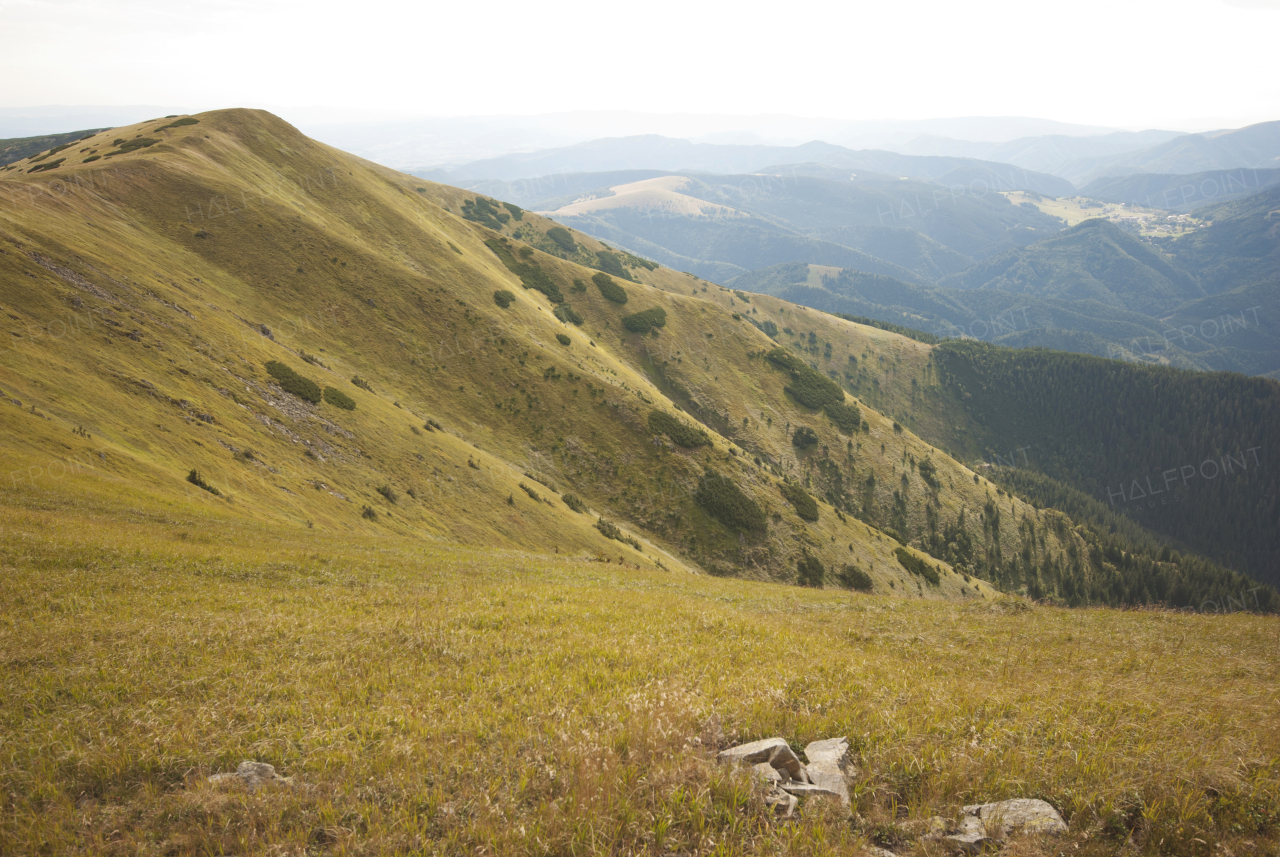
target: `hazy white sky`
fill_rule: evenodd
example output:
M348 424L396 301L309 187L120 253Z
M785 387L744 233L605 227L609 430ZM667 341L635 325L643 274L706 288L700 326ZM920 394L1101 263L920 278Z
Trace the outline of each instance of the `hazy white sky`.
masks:
M1020 115L1111 126L1201 128L1280 118L1280 0L1055 0L1051 2L757 2L508 2L501 0L413 3L261 0L0 0L0 106L160 104L199 110L235 106L332 106L408 115L464 115L617 109L653 112L778 113L851 119L900 119L976 115Z

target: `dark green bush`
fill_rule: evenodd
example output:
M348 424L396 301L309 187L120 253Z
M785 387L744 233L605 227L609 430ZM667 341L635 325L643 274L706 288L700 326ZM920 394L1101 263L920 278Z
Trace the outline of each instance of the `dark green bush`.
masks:
M374 391L370 383L357 375L352 377L352 384L367 391L373 393Z
M536 491L525 484L522 481L519 486L530 498L536 502L542 502L543 498Z
M937 475L937 469L935 464L928 457L918 465L919 473L927 485L936 490L940 485Z
M712 517L732 529L754 531L764 531L767 524L765 514L754 500L743 492L734 482L712 470L708 470L701 479L695 497L696 502Z
M596 255L597 259L597 263L594 267L601 271L626 280L630 280L631 276L623 266L621 261L617 256L610 252L606 251L597 251Z
M220 491L205 481L201 476L196 469L192 469L189 473L186 478L188 482L216 496L220 495Z
M510 202L504 202L503 204L511 214L512 218L517 221L522 221L524 212L522 208Z
M282 389L298 398L313 404L319 404L322 398L322 389L313 381L298 374L288 366L278 361L269 361L264 365L268 372L277 382Z
M398 497L390 486L385 485L379 486L376 490L380 494L389 502L393 504L398 503Z
M798 573L798 583L803 586L822 587L825 576L825 568L819 559L805 551L797 563Z
M798 449L807 449L817 445L820 440L814 430L806 426L800 426L795 431L792 438L792 444Z
M853 565L845 565L839 575L839 582L846 588L866 592L873 591L873 580L866 572Z
M507 290L499 290L494 292L493 297L495 304L504 309L509 308L515 299L515 294Z
M164 130L169 128L173 128L189 126L199 124L199 120L188 117L184 117L159 128L156 130Z
M791 383L784 388L786 392L806 407L817 409L843 404L845 395L839 385L810 367L789 352L782 348L775 348L766 355L773 364L789 372L791 377Z
M780 491L786 500L792 504L801 519L815 523L819 518L819 508L816 501L798 484L784 482L779 484Z
M58 168L65 160L65 158L59 158L59 159L38 165L28 170L28 173L32 173L52 170Z
M575 512L581 514L587 512L587 505L573 494L563 494L562 499L566 506Z
M510 220L511 216L498 208L499 204L494 200L479 196L472 200L464 200L462 207L462 215L464 219L479 223L493 230L501 230L502 226Z
M597 520L595 527L607 538L617 540L621 540L622 534L618 527L602 517Z
M571 343L571 338L567 335L560 333L555 334L557 342L563 346L569 346Z
M556 318L564 322L580 326L585 320L583 316L566 303L561 303L554 308L553 313Z
M711 439L703 430L689 426L677 418L665 412L659 410L655 410L650 413L648 420L649 429L656 434L665 434L677 445L687 448L694 448L711 445Z
M567 253L574 253L577 249L577 245L569 231L561 226L554 226L547 230L546 235L562 250Z
M114 151L106 153L109 156L131 152L143 148L151 146L162 141L155 138L140 137L117 144L118 148Z
M858 430L861 424L861 415L859 409L855 406L842 403L836 404L828 404L823 409L834 424L844 433L850 434Z
M574 292L585 292L587 287L585 282L578 278L573 278L571 287Z
M628 299L628 295L622 287L618 285L606 273L598 273L592 276L592 280L597 286L602 296L611 301L620 304L626 304Z
M485 243L507 268L520 277L522 284L525 288L540 291L553 303L562 303L564 297L559 287L544 270L539 267L536 262L523 262L517 259L508 246L501 240L490 238ZM525 246L520 253L533 256L533 249Z
M931 565L912 554L903 547L899 547L894 550L895 556L903 567L913 574L923 577L932 586L940 586L940 576L937 570Z
M352 411L356 409L356 402L350 397L336 388L327 385L323 390L323 400L337 407L345 410Z
M365 505L362 510L362 518L373 521L377 520L378 514L372 507Z
M648 333L651 329L664 327L666 322L666 310L661 307L655 307L622 317L622 324L628 331L640 333Z

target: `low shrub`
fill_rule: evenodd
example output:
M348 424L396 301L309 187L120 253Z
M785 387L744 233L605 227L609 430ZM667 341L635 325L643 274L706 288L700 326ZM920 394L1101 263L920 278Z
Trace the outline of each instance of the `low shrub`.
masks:
M352 411L356 409L356 402L350 397L336 388L327 385L323 390L323 400L328 403L345 410Z
M504 309L509 308L515 299L515 294L508 290L498 290L493 293L493 299L496 305Z
M839 583L845 588L869 593L873 588L873 580L866 572L853 565L845 565L838 576Z
M65 158L59 158L59 159L38 165L28 170L28 173L32 173L52 170L58 168L65 160Z
M598 273L592 276L592 281L598 288L603 297L615 303L622 304L626 304L628 299L627 292L621 286L617 285L611 277L604 273Z
M581 514L587 512L587 506L581 499L572 494L563 494L562 499L566 506L575 512Z
M654 434L666 434L673 442L682 447L693 448L711 445L711 440L707 433L701 429L689 426L679 419L663 411L655 410L650 413L648 420L648 427Z
M510 202L504 202L503 205L511 214L512 218L517 221L522 221L524 212L522 208Z
M937 489L941 486L937 476L937 470L936 466L931 459L926 458L917 466L922 479L930 488Z
M582 325L585 320L583 316L566 303L561 303L554 308L553 313L557 319L563 322L573 324L578 326Z
M361 516L366 520L376 521L378 517L377 512L372 507L365 505L362 510Z
M319 404L322 398L322 390L315 382L297 373L285 364L275 360L266 362L265 368L284 391L312 404Z
M594 267L605 273L627 280L631 279L630 275L623 266L621 260L615 255L608 251L597 251L596 255L597 263Z
M184 127L199 124L199 120L188 117L184 117L168 124L155 129L158 130L163 130L173 128Z
M807 449L817 445L819 441L817 434L813 429L806 426L800 426L795 431L792 438L792 445L798 449Z
M646 333L652 329L664 327L666 322L666 310L661 307L654 307L649 309L625 316L621 319L624 328L631 332Z
M912 554L903 547L899 547L894 550L895 556L903 567L915 575L923 577L932 586L940 586L940 576L937 570L931 565Z
M822 587L825 577L825 568L819 559L809 554L807 549L797 563L798 577L798 582L801 586Z
M387 485L377 487L376 491L381 495L390 503L395 504L398 502L398 497L391 487Z
M218 497L221 492L216 488L205 481L201 476L196 469L192 469L185 479L190 483Z
M574 253L577 249L577 245L569 231L561 226L554 226L547 230L546 235L562 250L567 253Z
M763 531L768 527L765 515L755 500L746 494L731 480L712 470L708 470L701 479L694 500L712 517L726 526L736 530Z
M824 407L824 411L831 420L844 434L850 434L858 430L862 420L860 411L856 406L843 403L829 404Z
M557 341L563 346L569 346L572 341L570 337L566 335L558 332L555 336Z
M781 482L779 486L780 491L783 496L795 509L801 519L811 522L816 522L819 518L819 508L815 499L800 486L794 483Z
M139 137L132 140L124 141L117 143L118 148L114 151L107 153L107 157L131 152L157 144L162 141L156 138Z
M578 278L573 278L571 288L575 292L585 292L587 288L585 282Z
M372 387L368 382L357 375L351 379L353 384L354 385L367 391L373 393L374 391Z

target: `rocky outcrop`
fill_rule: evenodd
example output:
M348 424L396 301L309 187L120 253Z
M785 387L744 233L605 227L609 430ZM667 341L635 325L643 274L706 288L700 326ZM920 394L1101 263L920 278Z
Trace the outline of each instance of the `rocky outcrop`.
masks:
M292 785L292 778L281 777L271 764L246 760L240 763L234 773L222 773L209 776L208 781L214 785L245 784L251 792L264 785Z
M975 853L984 849L991 841L1005 838L1015 833L1026 835L1065 834L1069 828L1057 810L1045 801L1036 799L1014 799L999 802L965 806L958 831L943 838L953 849L967 853Z
M767 785L766 802L786 817L790 817L797 804L797 798L821 797L840 801L845 806L849 805L848 779L853 776L854 770L847 738L836 738L813 742L804 750L809 764L802 763L784 739L771 738L723 750L717 757L720 762L751 766L754 775Z

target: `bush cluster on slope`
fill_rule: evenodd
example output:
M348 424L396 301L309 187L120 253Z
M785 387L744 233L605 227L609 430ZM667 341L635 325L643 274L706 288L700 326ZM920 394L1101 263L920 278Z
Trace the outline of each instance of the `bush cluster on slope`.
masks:
M712 444L710 438L703 430L689 426L677 418L663 411L655 410L649 414L648 423L650 430L656 434L665 434L677 445L687 448L695 448Z
M648 333L651 329L664 327L666 323L666 310L661 307L655 307L622 317L622 325L629 331L639 333Z
M708 470L701 479L695 497L696 502L712 517L732 529L751 531L763 531L767 528L765 515L755 500L748 496L731 480L712 470Z
M783 496L795 509L801 519L815 523L819 518L819 507L813 497L798 484L783 482L778 485Z
M275 360L266 362L265 368L284 391L312 404L319 404L322 398L322 390L315 382L297 373L285 364Z
M626 304L628 299L627 291L615 283L611 277L604 273L596 273L591 279L605 298L615 303L622 304Z

